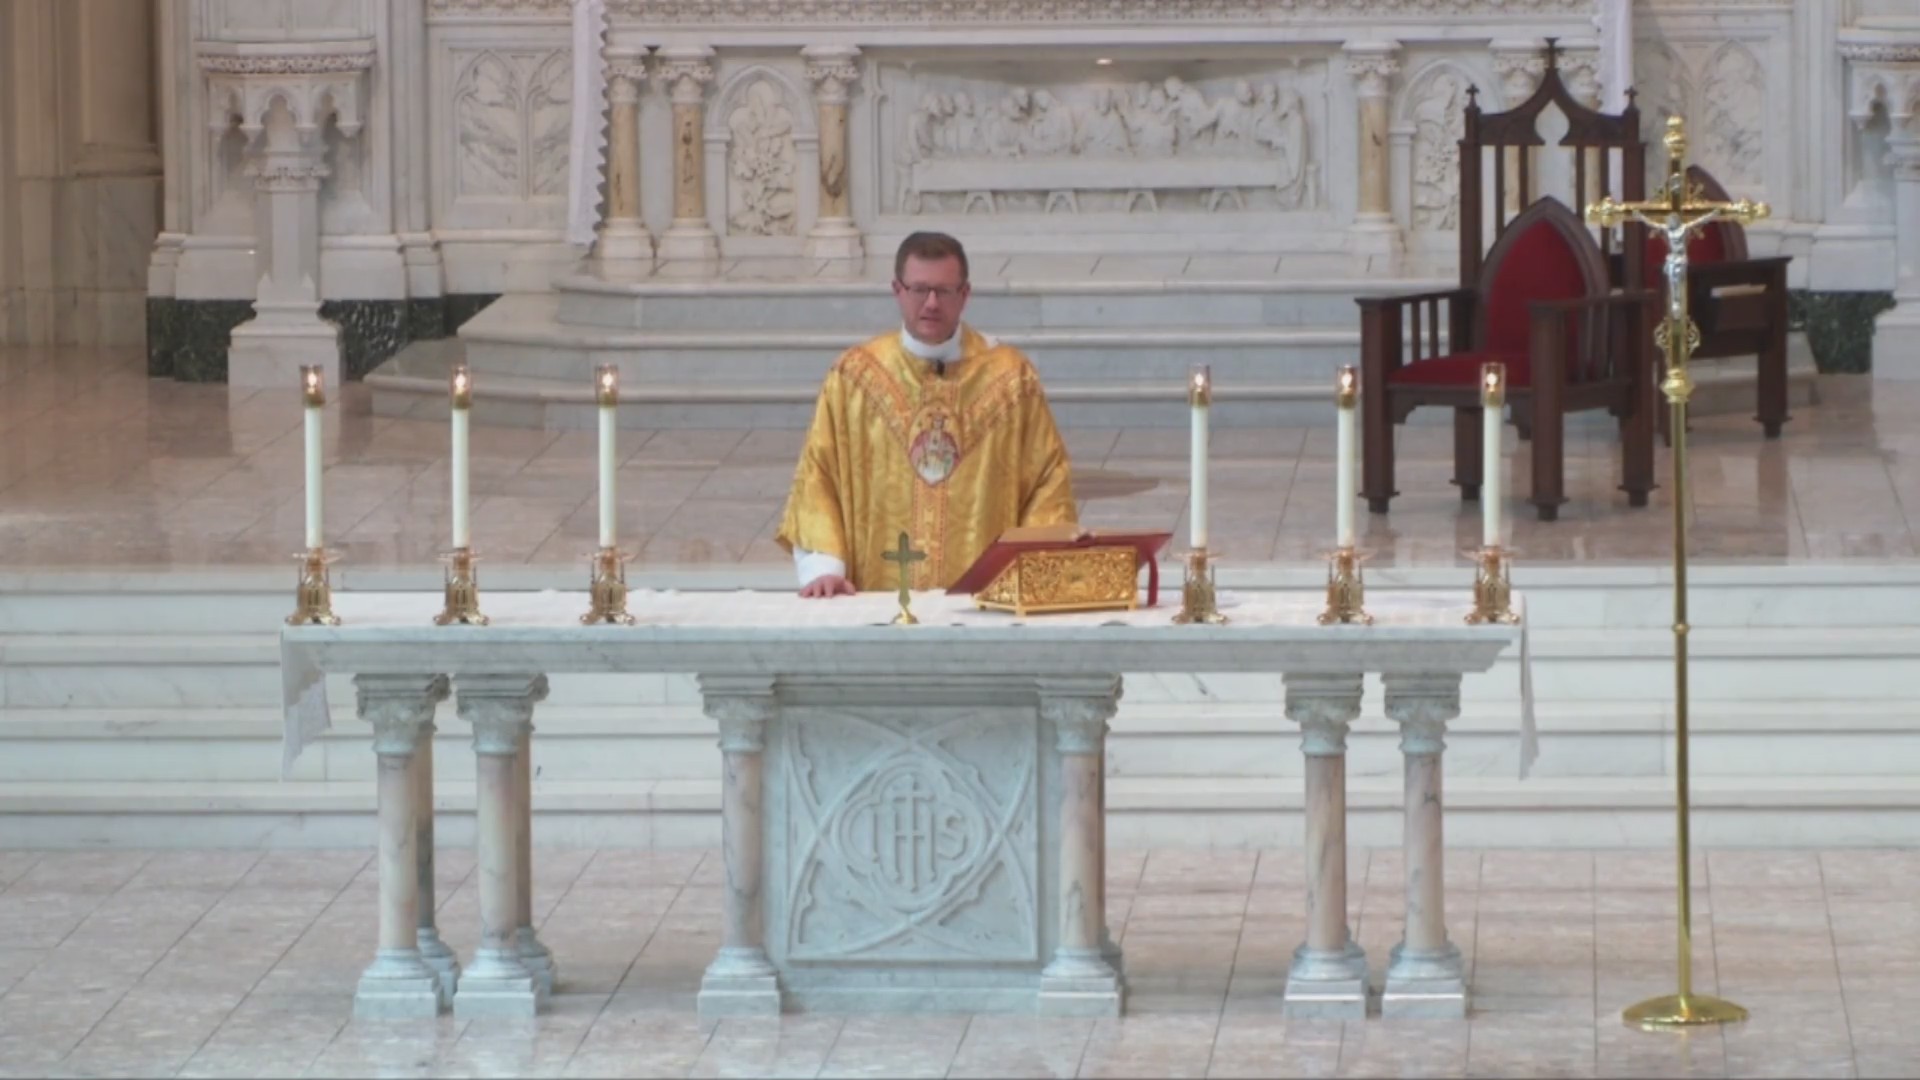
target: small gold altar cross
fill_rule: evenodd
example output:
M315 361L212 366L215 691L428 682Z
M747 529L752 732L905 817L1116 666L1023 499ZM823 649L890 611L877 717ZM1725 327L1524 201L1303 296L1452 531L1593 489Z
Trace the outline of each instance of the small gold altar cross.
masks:
M910 578L911 564L925 560L927 556L926 552L914 550L908 533L904 530L899 533L897 549L885 552L881 556L887 561L897 563L899 567L899 595L900 613L891 621L896 625L914 625L919 621L910 611Z
M1655 339L1666 355L1666 370L1661 389L1671 404L1683 408L1694 388L1686 363L1699 342L1699 330L1689 316L1687 290L1688 242L1693 235L1722 219L1744 225L1770 216L1768 204L1745 199L1725 203L1705 199L1687 186L1685 160L1688 144L1682 116L1669 116L1663 141L1669 157L1661 193L1653 199L1636 202L1617 202L1609 195L1585 208L1588 223L1608 228L1630 219L1643 224L1666 240L1668 251L1663 267L1668 296L1666 317L1655 332Z

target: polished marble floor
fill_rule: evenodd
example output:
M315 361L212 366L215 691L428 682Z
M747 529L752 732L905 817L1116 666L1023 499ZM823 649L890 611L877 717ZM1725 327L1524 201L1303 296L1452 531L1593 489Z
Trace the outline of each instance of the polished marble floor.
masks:
M58 567L282 565L302 540L300 407L294 391L231 392L225 387L147 379L137 350L0 350L0 567ZM1910 559L1920 552L1920 384L1877 384L1865 377L1822 378L1819 405L1801 408L1782 441L1765 442L1744 415L1702 419L1695 424L1691 495L1693 556L1708 563ZM802 437L799 431L623 432L619 493L624 542L647 568L773 566L787 559L771 539ZM354 567L429 566L446 545L449 525L445 422L374 416L364 387L355 383L326 408L328 539ZM481 411L473 435L474 544L492 564L577 565L596 540L594 435L488 425ZM1326 429L1222 429L1214 437L1212 548L1229 564L1318 563L1333 531L1333 431ZM1631 510L1615 489L1617 446L1610 430L1589 426L1569 432L1569 503L1556 524L1539 524L1518 497L1507 503L1520 560L1537 564L1665 562L1670 549L1670 489L1662 486L1651 510ZM1183 549L1187 507L1187 432L1177 429L1068 431L1084 522L1176 529L1173 552ZM1363 542L1376 566L1452 565L1479 542L1480 518L1450 489L1450 428L1438 426L1402 430L1400 490L1391 516L1362 515ZM1508 434L1508 490L1524 498L1527 462Z
M1115 852L1110 859L1109 921L1127 953L1132 999L1124 1020L946 1016L872 1018L817 1015L701 1023L693 1007L700 972L718 944L721 862L717 851L542 850L537 859L537 919L562 968L554 1012L534 1022L353 1022L352 987L371 954L376 882L371 851L0 852L0 1076L702 1076L1027 1077L1054 1076L1897 1077L1920 1068L1920 906L1920 850L1710 851L1695 858L1695 985L1750 1007L1750 1023L1680 1035L1643 1033L1621 1025L1621 1007L1672 989L1674 866L1665 854L1573 851L1449 851L1449 926L1470 965L1475 1007L1466 1021L1284 1021L1277 1009L1289 955L1303 935L1303 864L1298 850ZM1355 850L1351 859L1351 918L1377 976L1398 933L1403 890L1399 852ZM471 852L445 849L438 862L440 928L452 947L469 956L477 931Z

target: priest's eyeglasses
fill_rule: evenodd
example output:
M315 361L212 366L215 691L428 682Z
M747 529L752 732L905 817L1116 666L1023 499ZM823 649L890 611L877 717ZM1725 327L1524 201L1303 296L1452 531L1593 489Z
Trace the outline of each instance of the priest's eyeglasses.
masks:
M965 285L954 287L940 287L924 285L909 285L898 283L900 288L916 303L924 304L930 296L943 304L953 301L966 289Z

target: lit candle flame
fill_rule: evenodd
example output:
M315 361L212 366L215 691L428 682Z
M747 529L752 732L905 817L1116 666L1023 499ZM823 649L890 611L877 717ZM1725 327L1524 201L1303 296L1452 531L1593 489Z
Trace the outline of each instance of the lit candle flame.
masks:
M1483 403L1499 403L1504 398L1505 366L1498 363L1489 363L1482 366Z
M317 366L301 366L303 398L309 407L318 407L324 404L324 385L322 369Z
M471 376L466 366L462 365L454 368L451 374L451 386L452 402L454 407L463 409L469 407L471 398Z
M1210 368L1206 365L1196 365L1191 370L1189 386L1191 404L1203 406L1210 404L1211 391Z
M1354 366L1343 366L1338 371L1336 385L1336 404L1342 408L1352 408L1356 405L1359 386L1359 372Z
M598 404L604 407L617 405L618 379L618 368L614 365L600 365L596 370L596 387Z

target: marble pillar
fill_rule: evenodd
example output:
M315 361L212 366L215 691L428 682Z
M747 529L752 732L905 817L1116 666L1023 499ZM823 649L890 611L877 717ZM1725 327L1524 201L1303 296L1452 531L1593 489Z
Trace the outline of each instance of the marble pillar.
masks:
M1392 950L1382 996L1381 1015L1391 1017L1462 1019L1468 1014L1468 998L1461 952L1449 939L1446 928L1442 782L1445 724L1460 714L1460 674L1444 674L1384 675L1386 714L1401 727L1405 774L1403 843L1406 904L1403 941Z
M725 883L722 947L705 972L697 1001L700 1016L778 1015L783 1001L777 973L765 949L766 925L762 879L764 836L764 757L766 730L778 707L771 677L700 676L705 712L718 722L723 760L722 824Z
M1108 722L1118 707L1120 681L1111 675L1086 678L1042 678L1039 682L1040 716L1051 731L1060 759L1058 790L1059 850L1058 920L1055 953L1040 975L1037 1011L1044 1016L1120 1016L1124 1006L1124 982L1107 957L1103 819L1101 803L1104 745Z
M539 940L533 918L532 831L532 769L531 724L529 724L515 758L514 780L515 830L518 876L516 890L517 939L521 960L534 975L544 995L551 995L558 976L558 969L550 950Z
M658 256L664 262L688 263L704 266L719 262L718 238L708 221L705 195L703 114L706 87L714 78L710 60L715 51L705 46L669 46L657 50L657 77L667 85L672 106L674 201L673 220L659 241Z
M356 677L358 715L372 726L378 765L378 821L379 933L376 957L361 976L354 998L354 1016L361 1018L434 1017L448 1005L440 976L421 956L418 934L420 895L417 873L417 811L413 759L422 740L430 735L435 706L448 695L445 676L361 675Z
M422 958L439 976L445 998L450 1002L457 987L460 970L458 959L438 935L436 914L437 904L435 873L435 826L433 744L434 727L430 721L423 730L412 759L416 831L416 874L419 892L418 939Z
M819 130L819 202L816 223L806 236L804 252L808 258L843 263L857 263L865 256L862 235L853 222L849 192L848 113L850 91L859 78L858 49L847 45L803 47L807 78L814 88Z
M1894 291L1895 307L1879 316L1875 325L1872 371L1876 379L1920 380L1920 116L1894 130L1887 138L1886 162L1892 173L1895 229L1896 281ZM1920 94L1920 78L1915 79L1916 94Z
M595 254L598 261L609 269L650 270L654 255L653 240L642 217L639 125L641 92L648 74L644 50L610 48L607 53L608 98L610 105L607 163L606 213Z
M222 134L235 119L249 144L246 170L255 186L254 238L256 251L254 317L232 330L227 382L236 387L292 387L302 365L323 367L329 385L340 385L342 363L339 330L318 315L322 299L320 199L322 181L328 177L328 127L351 141L362 131L361 103L367 74L376 60L373 41L341 42L197 43L197 59L207 78L209 127Z
M541 983L522 960L520 943L518 807L516 769L535 705L547 695L545 675L462 675L457 687L458 715L472 726L477 763L477 803L476 812L481 939L472 963L461 977L454 999L454 1016L463 1019L486 1017L532 1017L545 1010L548 1000Z
M1353 41L1344 46L1347 74L1354 79L1357 112L1358 196L1353 233L1353 254L1365 256L1397 256L1401 250L1400 231L1392 216L1389 140L1390 101L1393 79L1401 66L1395 56L1399 49L1398 41Z
M1359 716L1363 686L1362 675L1285 675L1285 714L1301 727L1305 765L1305 844L1308 924L1306 940L1295 952L1285 991L1283 1010L1288 1017L1363 1019L1367 1014L1367 967L1364 952L1352 938L1348 924L1345 759L1348 726Z

